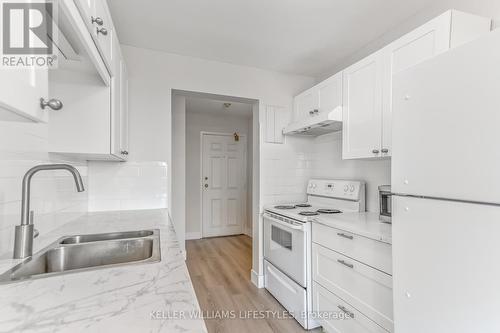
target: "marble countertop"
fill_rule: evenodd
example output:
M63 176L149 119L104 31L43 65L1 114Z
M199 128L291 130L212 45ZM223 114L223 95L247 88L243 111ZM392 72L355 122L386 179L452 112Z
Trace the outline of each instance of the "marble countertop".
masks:
M29 280L21 282L0 285L0 332L203 332L207 332L203 319L193 319L192 315L199 314L200 309L173 227L169 222L166 210L145 210L141 211L90 213L86 216L65 225L48 235L35 239L35 252L66 235L148 229L160 229L161 261L154 263L134 264ZM0 269L2 273L17 263L13 260L2 260L0 264ZM186 314L183 319L181 313Z
M318 223L335 228L372 239L390 244L392 244L392 225L388 223L384 223L379 220L379 214L371 212L363 212L359 213L355 212L356 213L351 213L333 214L326 219L322 219L317 221L313 219L313 223Z

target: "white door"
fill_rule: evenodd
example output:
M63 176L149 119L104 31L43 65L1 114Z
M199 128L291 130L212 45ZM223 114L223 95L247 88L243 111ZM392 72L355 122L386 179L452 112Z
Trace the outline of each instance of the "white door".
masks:
M383 65L383 53L377 52L344 70L343 79L343 159L349 159L379 157L381 153L382 91Z
M242 234L246 215L246 138L241 136L237 142L232 134L226 135L203 134L202 139L202 207L202 223L203 237L212 237L238 234Z
M473 204L456 202L393 196L394 206L392 228L393 250L394 312L395 332L414 333L432 333L453 332L457 333L476 332L487 333L500 332L500 318L498 314L500 307L500 243L498 239L500 232L500 206Z

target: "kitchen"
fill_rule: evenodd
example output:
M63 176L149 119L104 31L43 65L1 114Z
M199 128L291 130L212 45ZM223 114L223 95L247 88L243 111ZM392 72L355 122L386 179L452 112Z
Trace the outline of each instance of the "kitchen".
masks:
M56 68L3 68L0 80L1 279L2 308L0 331L208 331L298 331L323 328L326 332L496 332L500 325L494 313L499 304L493 283L499 274L490 255L498 250L495 239L496 190L479 177L494 178L498 157L485 143L496 141L495 113L487 111L498 106L498 69L496 63L500 6L496 1L388 1L382 5L317 1L305 5L285 2L255 3L156 2L55 0L48 35L57 61ZM212 315L219 309L245 313L261 311L284 314L286 318L221 318ZM227 196L222 207L212 200L211 210L205 211L207 194L217 195L217 180L223 179ZM212 142L206 146L224 152L205 151L203 132ZM201 312L205 318L182 318L181 314ZM282 21L276 19L284 9L289 15ZM207 106L197 111L195 99ZM210 177L201 166L212 165ZM463 116L472 109L477 119ZM199 116L212 104L213 112ZM217 227L210 233L205 222ZM223 164L204 164L216 159ZM295 206L288 210L274 206ZM291 296L290 289L303 296Z

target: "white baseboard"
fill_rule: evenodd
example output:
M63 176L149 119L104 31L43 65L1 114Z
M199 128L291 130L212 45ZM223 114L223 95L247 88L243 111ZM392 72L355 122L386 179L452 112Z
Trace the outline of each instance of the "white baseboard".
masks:
M187 240L191 240L200 239L202 238L201 232L187 232L185 235L185 239Z
M252 230L249 228L245 228L244 233L246 235L251 238L252 238L253 234L252 236Z
M262 275L258 275L252 268L251 273L251 280L254 285L258 288L264 288L264 276Z

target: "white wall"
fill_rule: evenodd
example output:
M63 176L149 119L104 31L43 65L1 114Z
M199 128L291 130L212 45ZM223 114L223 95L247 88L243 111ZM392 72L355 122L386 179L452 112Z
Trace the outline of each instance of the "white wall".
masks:
M21 200L21 189L22 179L26 171L37 164L50 163L69 163L75 165L81 173L84 184L88 191L87 173L87 166L85 162L76 162L48 155L47 150L48 144L47 125L43 124L8 122L0 122L0 257L4 258L12 256L15 225L20 224ZM43 235L85 214L88 204L88 192L77 193L72 175L64 171L44 171L35 175L32 180L31 209L35 211L34 221L35 227ZM34 245L36 250L37 243L36 238Z
M258 100L262 106L267 104L283 106L291 111L293 96L313 85L313 78L283 74L259 69L170 54L123 45L122 49L129 71L130 141L130 149L129 160L135 162L166 161L168 166L168 179L172 179L172 144L172 106L171 96L172 90L183 90ZM253 198L252 205L260 209L254 211L253 222L258 228L253 230L253 234L260 232L259 211L268 200L280 200L280 194L289 195L275 190L279 187L295 181L291 179L282 179L282 184L278 183L272 188L266 183L253 182ZM261 148L263 157L254 154L253 159L254 163L261 163L268 157L273 158L273 154L265 154L271 145L267 144L259 146L260 134L259 117L254 117L254 150ZM293 165L297 164L295 157L300 158L300 153L286 143L270 149L275 152L286 151ZM262 268L259 262L262 258L261 248L255 243L253 259L257 278L261 273ZM91 165L90 175L99 170L98 165ZM184 248L184 239L180 238L182 248ZM166 194L170 197L172 185ZM263 108L259 107L255 111L260 113ZM254 174L259 171L254 164ZM266 171L262 170L262 176L266 177ZM258 198L264 198L259 203ZM254 236L254 243L258 240Z
M201 165L200 156L201 156L200 133L203 131L207 132L230 133L236 132L247 137L247 152L252 152L252 142L248 139L249 127L249 118L238 116L225 115L205 114L198 112L188 112L186 114L186 201L188 205L186 212L186 234L191 238L197 238L201 237L200 223L201 215L200 171ZM251 170L252 162L252 156L247 154L247 170ZM246 206L251 205L251 192L248 192ZM248 225L251 219L244 221L245 229L251 230ZM247 171L247 179L251 179L250 175ZM252 189L247 186L247 191Z
M180 250L185 251L184 240L185 239L186 225L185 221L186 217L186 130L186 97L174 94L172 98L172 151L171 164L172 176L170 177L172 189L169 196L169 204L170 214L178 239L182 242Z
M318 137L313 140L311 157L313 166L311 175L315 178L328 178L361 180L366 182L366 198L368 211L379 212L378 201L378 185L390 185L391 164L391 160L342 160L342 133L338 132Z
M432 5L413 16L408 18L397 24L389 31L337 64L329 71L317 78L317 82L321 81L369 55L428 21L449 9L455 9L493 19L493 28L498 28L500 25L500 1L496 0L435 0Z

